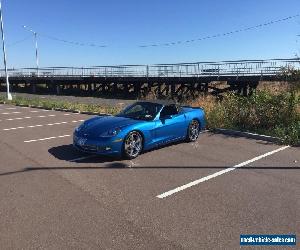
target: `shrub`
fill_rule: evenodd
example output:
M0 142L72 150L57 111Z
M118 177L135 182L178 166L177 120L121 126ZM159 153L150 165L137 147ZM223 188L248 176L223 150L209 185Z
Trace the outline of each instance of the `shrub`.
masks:
M223 100L221 101L217 99L210 99L208 103L205 103L205 96L200 100L194 101L190 104L204 107L207 116L208 126L209 129L221 128L238 129L244 131L262 133L273 136L278 136L284 143L288 143L294 145L299 143L300 139L300 96L298 91L293 91L277 94L271 94L265 91L258 91L250 97L245 97L230 93L224 96Z

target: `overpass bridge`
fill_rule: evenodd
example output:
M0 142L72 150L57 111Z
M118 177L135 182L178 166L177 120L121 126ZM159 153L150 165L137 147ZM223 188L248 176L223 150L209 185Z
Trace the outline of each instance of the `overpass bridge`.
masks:
M10 82L12 87L12 91L17 91L21 88L30 88L32 92L36 91L38 87L42 85L51 92L55 92L59 95L62 91L71 90L85 90L89 92L97 92L102 93L109 92L113 93L122 92L134 93L145 92L154 89L156 93L163 94L163 93L174 96L181 94L186 91L207 91L210 89L219 92L235 89L239 92L246 94L261 81L276 81L285 80L282 73L286 69L300 69L300 58L293 58L291 59L249 60L210 62L183 63L173 64L137 65L102 66L82 67L55 67L29 68L9 69ZM226 87L222 89L217 88L211 83L216 81L221 82L226 82ZM2 85L5 83L4 70L0 70L0 78Z

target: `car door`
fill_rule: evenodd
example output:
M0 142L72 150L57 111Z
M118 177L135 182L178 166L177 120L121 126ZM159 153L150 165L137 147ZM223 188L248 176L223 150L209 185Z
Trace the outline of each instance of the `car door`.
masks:
M183 113L179 113L177 107L174 105L167 105L169 106L165 106L161 112L159 120L156 121L156 126L155 133L156 143L158 144L162 144L166 143L180 139L184 137L186 133L185 119L186 119L184 114Z

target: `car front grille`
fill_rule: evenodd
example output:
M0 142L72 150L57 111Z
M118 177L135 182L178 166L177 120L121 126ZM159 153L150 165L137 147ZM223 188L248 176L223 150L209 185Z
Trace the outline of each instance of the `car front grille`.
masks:
M84 151L91 152L97 152L97 146L91 145L85 145L79 146L77 143L76 146L80 149Z
M77 144L75 145L81 150L87 152L95 153L98 152L102 152L106 150L106 147L102 146L90 145L84 145L80 146Z

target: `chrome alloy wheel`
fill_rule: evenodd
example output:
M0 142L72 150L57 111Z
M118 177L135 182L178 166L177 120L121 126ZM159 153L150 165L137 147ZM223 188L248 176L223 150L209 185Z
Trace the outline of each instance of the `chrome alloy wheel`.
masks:
M130 159L136 158L142 150L142 137L139 132L135 131L131 131L127 136L124 143L124 152L126 157Z
M188 140L191 141L196 141L199 135L200 129L200 125L198 121L196 120L192 120L189 126L188 133Z

